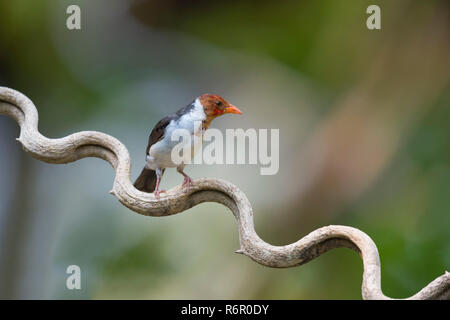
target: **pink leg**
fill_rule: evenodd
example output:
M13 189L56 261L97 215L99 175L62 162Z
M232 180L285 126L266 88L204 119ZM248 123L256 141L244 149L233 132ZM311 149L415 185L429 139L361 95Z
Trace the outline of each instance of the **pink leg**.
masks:
M157 178L156 187L154 193L155 196L159 201L160 197L160 193L162 193L158 190L159 188L159 186L161 178L158 174Z
M183 171L183 169L177 168L177 171L184 176L184 180L182 186L185 186L186 188L186 192L188 193L190 189L190 187L193 183L192 179L186 174Z
M183 186L187 187L186 188L186 192L188 193L190 189L190 187L193 183L192 179L188 176L186 174L182 185Z
M160 198L160 194L166 192L166 190L159 190L159 187L162 176L162 173L158 174L158 170L157 173L157 179L154 193L155 197L159 200Z

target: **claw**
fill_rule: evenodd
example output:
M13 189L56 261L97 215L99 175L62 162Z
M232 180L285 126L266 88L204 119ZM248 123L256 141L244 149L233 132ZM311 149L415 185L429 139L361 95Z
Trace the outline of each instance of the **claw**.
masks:
M156 190L155 189L154 194L158 201L159 199L160 201L160 195L161 193L165 193L167 191L165 190Z
M182 186L186 187L186 193L189 193L190 187L193 183L192 179L188 176L185 176L185 178L183 182Z

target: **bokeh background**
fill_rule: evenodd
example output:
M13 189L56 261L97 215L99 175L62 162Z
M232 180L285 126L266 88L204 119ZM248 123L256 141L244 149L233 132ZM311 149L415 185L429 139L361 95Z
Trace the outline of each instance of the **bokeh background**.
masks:
M162 117L187 104L204 91L221 94L244 111L244 117L228 116L215 120L215 128L280 128L280 170L276 176L260 176L258 165L194 165L186 170L195 178L205 176L230 180L246 193L253 206L257 233L267 242L278 245L292 243L318 227L331 224L351 225L369 234L378 246L382 263L382 287L385 294L398 298L411 296L450 267L450 77L450 1L372 1L359 0L281 1L119 0L61 1L1 0L0 5L0 84L23 92L35 102L40 114L40 132L49 137L61 137L80 130L99 130L119 138L128 148L133 159L132 180L137 176L144 164L144 152L151 127ZM67 165L50 165L33 159L14 141L20 130L12 119L0 116L0 298L129 299L361 299L362 262L357 254L347 249L336 249L301 267L277 270L260 266L244 256L232 253L239 247L236 223L228 210L217 204L203 204L176 216L161 218L143 217L128 210L109 194L114 172L105 162L90 158ZM75 3L81 7L82 30L70 31L66 28L66 6ZM82 290L66 290L66 267L72 264L81 266ZM382 30L366 29L366 9L371 3L381 6ZM167 189L181 182L181 176L171 169L162 183Z

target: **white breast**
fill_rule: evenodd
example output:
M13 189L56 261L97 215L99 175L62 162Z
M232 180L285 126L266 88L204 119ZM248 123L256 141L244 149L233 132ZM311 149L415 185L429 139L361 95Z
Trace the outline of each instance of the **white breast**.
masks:
M151 146L147 160L147 167L154 170L158 167L163 168L177 167L177 164L173 163L171 159L171 154L173 147L179 143L178 141L172 141L171 137L175 130L182 129L189 131L191 135L191 142L195 141L193 135L200 136L202 133L202 121L207 118L202 105L198 98L194 101L194 106L190 111L179 118L179 119L171 121L166 128L165 134L163 139ZM193 151L190 156L194 156ZM195 139L196 141L200 141L200 139ZM192 144L192 150L194 149Z

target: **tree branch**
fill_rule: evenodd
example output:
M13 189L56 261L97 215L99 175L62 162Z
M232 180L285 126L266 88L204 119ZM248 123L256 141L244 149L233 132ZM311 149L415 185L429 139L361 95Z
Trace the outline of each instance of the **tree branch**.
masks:
M281 268L297 266L308 262L331 249L341 247L347 247L359 253L363 261L364 268L362 286L362 295L364 299L391 299L382 293L381 286L380 260L376 245L368 235L358 229L346 226L328 226L317 229L296 242L285 246L273 246L260 239L254 229L253 214L251 205L245 194L234 185L226 181L218 179L197 179L187 194L178 186L168 190L158 201L153 194L141 192L134 188L130 180L131 161L127 148L117 139L101 132L89 131L78 132L59 139L49 139L38 132L38 113L32 101L18 91L0 86L0 114L5 114L17 121L21 129L19 140L25 150L35 158L50 163L68 163L87 157L97 157L109 162L116 172L111 194L115 195L123 205L140 214L151 216L166 216L179 213L204 202L215 202L223 204L233 212L238 224L240 247L236 252L243 254L264 266ZM450 299L450 274L446 272L409 299Z

